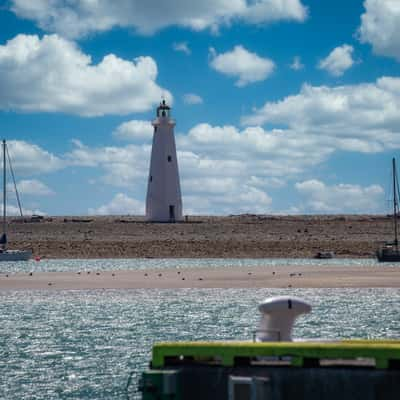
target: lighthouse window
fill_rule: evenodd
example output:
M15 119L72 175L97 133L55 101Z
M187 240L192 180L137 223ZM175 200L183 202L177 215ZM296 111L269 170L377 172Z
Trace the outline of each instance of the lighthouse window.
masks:
M168 162L171 162L172 161L172 157L170 156L167 157Z
M149 181L152 182L152 177L151 175Z
M157 126L154 127L154 132L157 132Z

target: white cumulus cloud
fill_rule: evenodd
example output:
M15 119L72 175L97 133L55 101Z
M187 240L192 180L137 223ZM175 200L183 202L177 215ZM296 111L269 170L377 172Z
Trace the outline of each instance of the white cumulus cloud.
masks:
M264 214L269 212L271 208L272 199L265 191L237 181L232 182L230 178L224 179L204 178L206 179L183 181L183 187L187 190L183 196L184 210L185 214L222 215L250 213L257 213ZM200 184L205 186L195 186ZM225 188L224 192L221 188Z
M65 167L66 166L65 161L53 154L48 152L37 145L29 143L24 141L10 140L7 144L13 168L17 176L27 176L36 174L49 173L54 172Z
M151 144L140 145L130 144L126 146L89 147L81 143L75 144L75 148L69 153L65 155L65 159L68 161L69 165L81 167L100 168L104 173L100 182L119 187L128 187L133 188L134 185L138 185L142 188L148 174L148 170L150 158Z
M354 49L352 46L345 44L344 45L337 47L324 59L319 62L318 67L319 69L323 69L327 71L334 76L342 76L346 70L352 67L354 63L352 56Z
M400 148L400 115L398 111L400 107L400 78L390 77L383 77L372 83L367 83L333 87L304 85L299 93L285 98L276 102L266 102L262 108L255 109L253 113L242 118L242 124L250 125L276 124L280 126L284 125L301 137L305 136L310 140L317 138L329 148L369 153L383 151L389 149Z
M193 93L188 93L183 96L183 99L184 103L190 105L201 104L203 103L203 99L198 95Z
M133 120L122 123L113 131L113 136L119 139L131 141L148 141L152 139L153 133L153 127L150 121L140 120Z
M187 42L174 42L173 45L173 49L178 52L182 52L186 54L186 55L190 55L191 54L191 50Z
M34 179L29 180L22 180L17 183L17 188L19 192L23 195L46 196L55 194L53 190L51 189L41 181ZM13 184L8 184L9 190L14 190Z
M290 66L290 68L296 71L300 70L304 68L304 64L302 64L300 56L295 56L293 59L293 61Z
M182 180L182 192L184 196L184 208L194 213L208 213L212 212L217 214L258 213L272 212L274 205L269 193L271 189L284 187L288 180L300 176L305 171L321 163L335 150L322 142L320 138L297 134L292 131L273 130L267 131L260 127L250 127L240 130L233 126L214 126L203 123L195 126L185 135L177 135L178 157Z
M253 24L264 24L282 20L304 21L307 16L307 10L300 0L196 0L171 0L167 1L151 0L76 0L72 1L58 0L11 0L11 10L20 17L35 21L42 29L60 34L66 37L76 38L94 32L101 32L117 27L133 28L141 34L150 34L169 26L178 26L187 27L197 31L207 29L217 30L219 26L233 23L237 21Z
M180 152L180 159L184 170L188 177L194 178L209 173L214 177L233 177L243 182L247 180L251 181L252 186L259 187L254 177L265 180L265 183L271 183L271 177L276 178L292 177L325 160L335 149L324 144L323 139L315 136L299 135L290 130L285 131L277 130L267 131L260 127L250 127L240 130L233 126L213 126L203 123L195 126L184 136L177 136L177 147ZM319 147L319 151L314 150Z
M359 185L346 184L328 185L318 180L313 179L301 182L295 184L297 191L304 196L306 203L306 207L313 212L324 213L369 213L378 212L382 209L382 205L384 200L384 192L381 186L377 185L372 185L364 187Z
M157 72L157 65L151 57L139 57L132 61L124 60L112 54L106 55L98 65L92 64L91 58L80 50L75 44L56 35L46 35L41 38L35 35L26 35L20 34L0 47L0 109L48 112L62 112L87 116L95 116L109 114L125 114L149 110L164 95L171 101L171 94L156 84Z
M358 32L361 42L371 44L375 53L381 55L392 57L400 61L400 4L398 0L367 0L364 2L365 12L361 17L361 23Z
M235 84L239 87L242 87L252 83L265 80L273 72L275 65L273 61L267 58L263 58L247 50L242 45L236 45L233 50L218 55L212 47L210 50L210 66L217 71L226 75L238 78Z
M88 211L89 215L128 215L126 214L135 215L144 215L144 203L128 196L122 193L117 193L114 197L108 204L101 206L97 208L90 208Z

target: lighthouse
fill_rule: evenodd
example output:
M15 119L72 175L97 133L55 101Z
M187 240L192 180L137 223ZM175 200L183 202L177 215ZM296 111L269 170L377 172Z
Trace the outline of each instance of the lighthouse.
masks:
M171 119L171 109L163 99L157 110L156 118L152 123L154 130L147 192L146 203L146 220L154 222L174 222L182 220L182 205L179 175L174 134L175 121Z

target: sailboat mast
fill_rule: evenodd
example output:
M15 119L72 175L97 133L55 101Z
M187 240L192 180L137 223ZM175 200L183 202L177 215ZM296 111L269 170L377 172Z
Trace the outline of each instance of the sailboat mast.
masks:
M397 219L398 209L397 188L397 179L396 181L397 176L396 169L395 158L392 159L393 177L393 199L394 223L394 227L395 239L394 243L397 248L398 245L398 230Z
M7 229L6 216L6 142L3 138L2 144L3 156L3 234L5 235L7 234L6 229ZM4 243L3 246L4 250L6 247L6 243Z

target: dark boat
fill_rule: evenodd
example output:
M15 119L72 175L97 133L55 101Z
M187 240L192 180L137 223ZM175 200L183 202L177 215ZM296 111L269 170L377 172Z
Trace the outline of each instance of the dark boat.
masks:
M376 254L378 261L383 262L400 262L400 252L398 238L398 213L399 209L398 205L399 189L397 173L395 160L393 157L392 162L393 186L393 218L394 234L394 238L393 242L389 242L384 244L381 248L377 250Z
M331 259L335 257L335 253L332 251L319 251L315 256L315 258L320 259Z

